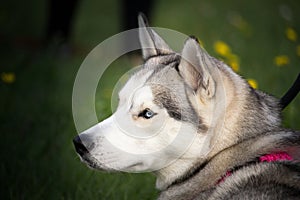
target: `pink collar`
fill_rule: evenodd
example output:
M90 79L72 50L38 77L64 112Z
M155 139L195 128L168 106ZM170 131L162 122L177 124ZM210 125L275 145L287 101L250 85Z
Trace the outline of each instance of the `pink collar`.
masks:
M284 152L277 152L275 153L267 154L260 157L259 156L259 161L262 162L266 162L281 161L291 160L293 159L288 153Z
M283 161L289 161L293 159L288 153L284 152L274 152L276 153L267 154L259 157L259 162L266 162ZM228 177L231 176L234 170L230 170L228 171L227 171L225 175L224 175L217 181L216 185L217 185L222 182Z

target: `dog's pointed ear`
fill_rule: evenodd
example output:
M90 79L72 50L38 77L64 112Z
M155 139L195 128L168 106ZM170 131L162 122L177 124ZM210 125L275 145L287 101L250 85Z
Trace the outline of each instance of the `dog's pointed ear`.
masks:
M209 56L207 52L201 47L200 47L199 43L196 38L191 37L186 40L183 48L181 56L181 60L179 66L179 72L188 86L196 92L200 92L201 96L205 96L207 99L212 98L215 94L215 82L213 78L211 73L214 66L215 62L211 56Z
M139 38L142 50L142 52L144 60L146 60L151 57L158 55L163 55L167 54L174 53L162 38L152 29L148 26L148 23L146 17L141 12L138 17L139 29Z

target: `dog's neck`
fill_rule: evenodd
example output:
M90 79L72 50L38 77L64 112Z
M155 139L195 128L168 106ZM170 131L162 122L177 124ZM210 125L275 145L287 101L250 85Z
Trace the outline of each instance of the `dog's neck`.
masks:
M209 143L208 141L205 145L201 139L195 138L195 139L191 145L187 150L182 157L179 158L169 165L155 172L154 172L157 177L156 184L156 188L160 190L164 190L170 186L178 181L180 182L181 181L192 175L194 173L202 166L198 166L204 163L205 163L206 156L200 156L195 158L195 155L198 155L200 151L203 153L201 154L207 155L208 153L209 147ZM199 147L203 148L200 150Z

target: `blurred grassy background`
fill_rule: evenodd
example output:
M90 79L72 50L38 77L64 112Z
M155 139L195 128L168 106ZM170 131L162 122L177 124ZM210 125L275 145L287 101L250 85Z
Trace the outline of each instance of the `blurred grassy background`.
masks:
M46 25L47 0L32 0L24 1L13 0L0 3L0 71L1 75L0 92L1 165L0 171L1 179L0 199L154 199L158 194L154 188L155 178L150 174L106 174L90 170L80 162L75 153L71 142L76 133L72 118L71 99L73 82L81 63L90 50L108 37L120 32L120 2L116 0L104 1L91 0L87 1L80 1L75 15L70 47L71 51L66 54L60 51L58 46L54 45L45 48L40 45ZM246 78L254 79L258 83L258 88L280 97L286 92L300 71L300 34L300 3L296 0L282 0L250 1L228 0L229 1L191 0L184 1L176 0L156 0L152 11L151 25L173 29L189 35L196 35L203 43L208 52L215 56L220 57L214 46L218 40L224 42L238 58L239 73ZM110 98L113 87L120 76L130 68L131 62L126 56L114 62L105 73L97 92L97 101L96 106L100 121L110 114ZM284 111L284 126L300 130L300 95ZM273 60L280 55L285 55L281 67ZM287 33L292 28L292 32Z

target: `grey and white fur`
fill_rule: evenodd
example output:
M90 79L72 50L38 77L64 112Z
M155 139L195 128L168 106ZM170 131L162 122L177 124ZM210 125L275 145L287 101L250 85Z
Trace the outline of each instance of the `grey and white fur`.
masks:
M286 129L281 127L281 111L278 99L263 92L253 89L247 82L224 63L212 57L202 48L194 37L188 37L180 54L174 52L156 32L148 26L143 17L139 15L139 32L144 62L143 67L130 78L119 94L120 101L117 111L109 118L82 133L74 139L75 147L83 162L93 168L108 171L125 171L130 172L153 171L157 178L156 186L161 192L158 198L164 200L215 199L300 199L300 132ZM259 162L258 157L275 152L284 152L292 157L292 161ZM182 152L182 147L171 144L175 137L180 137L182 141L190 137L194 138L184 144L188 144ZM229 170L232 174L220 181ZM156 149L161 149L157 154ZM142 139L135 134L142 137L147 139Z

